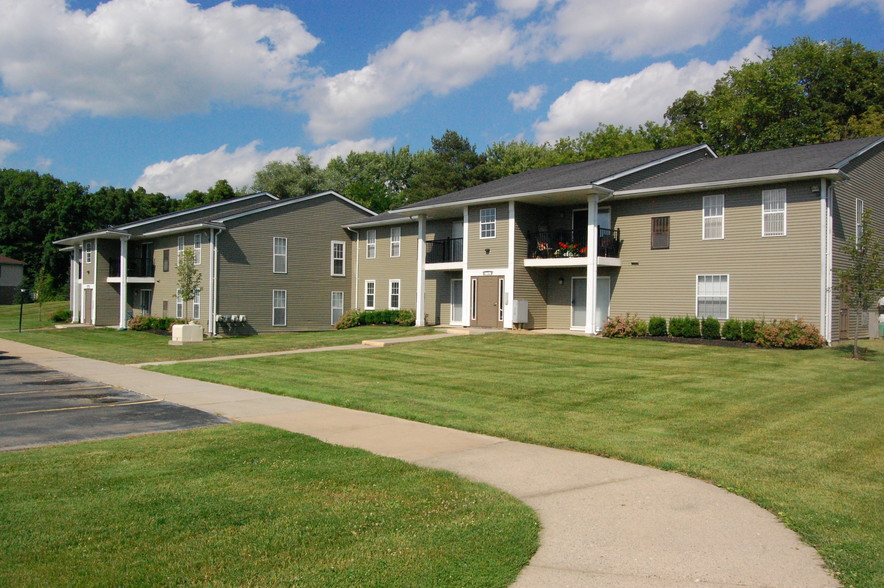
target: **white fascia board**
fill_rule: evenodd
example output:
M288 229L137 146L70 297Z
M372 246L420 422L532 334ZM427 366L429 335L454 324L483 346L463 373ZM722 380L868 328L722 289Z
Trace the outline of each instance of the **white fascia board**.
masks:
M837 163L833 167L837 168L841 168L848 164L854 159L862 155L872 149L880 145L884 142L884 137L880 137L878 140L851 155L847 158Z
M281 207L304 202L317 198L331 195L358 209L368 213L373 216L378 215L375 212L349 199L334 191L331 190L296 198L287 199L262 207L232 215L219 218L219 222L224 222L263 212Z
M134 228L143 225L170 219L197 211L208 210L237 201L243 201L258 197L267 196L274 200L279 200L279 198L267 192L260 192L240 197L224 200L218 202L167 214L152 218L121 225L117 228Z
M602 197L606 197L615 193L615 191L593 184L573 187L552 189L538 191L509 194L476 199L471 199L441 204L396 209L392 212L407 215L419 211L449 208L460 208L466 206L514 201L540 196L576 193L597 193Z
M690 149L659 159L647 163L607 177L597 181L596 184L600 185L638 172L673 160L698 151L705 150L709 152L714 158L718 158L717 154L706 144L702 144Z
M417 222L417 219L409 216L403 216L403 218L397 219L388 219L383 221L371 222L372 221L360 222L358 225L354 224L342 225L342 227L351 230L357 230L365 228L393 225L408 224Z
M698 191L755 185L824 178L835 180L847 179L847 175L839 169L829 169L812 172L807 172L769 176L687 184L655 188L615 191L613 195L614 199L620 199L676 193Z
M100 237L114 237L123 239L127 239L131 236L128 232L116 230L102 230L69 238L61 239L53 242L54 245L73 245L83 241Z
M194 230L209 229L224 230L224 226L216 223L199 223L191 225L183 226L148 232L143 234L142 237L155 237L178 233L194 231Z

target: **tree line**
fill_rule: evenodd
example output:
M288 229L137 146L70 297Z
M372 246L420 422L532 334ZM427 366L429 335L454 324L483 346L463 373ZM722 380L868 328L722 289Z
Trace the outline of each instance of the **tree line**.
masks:
M67 257L51 244L54 240L262 190L284 198L333 189L377 213L532 169L683 145L707 143L719 154L727 155L884 134L884 52L871 50L846 38L824 43L801 37L789 45L773 48L769 57L730 69L709 92L688 91L667 109L663 124L648 122L635 128L605 124L552 143L536 144L522 140L493 143L480 153L469 139L452 130L431 138L431 149L413 151L407 146L380 152L351 153L320 167L304 154L289 162L274 161L257 172L250 186L234 188L223 178L205 191L195 190L178 199L137 189L105 187L92 191L75 182L64 182L48 174L8 169L0 170L0 253L26 262L26 285L32 286L38 274L44 282L48 275L57 287L63 287L67 279Z

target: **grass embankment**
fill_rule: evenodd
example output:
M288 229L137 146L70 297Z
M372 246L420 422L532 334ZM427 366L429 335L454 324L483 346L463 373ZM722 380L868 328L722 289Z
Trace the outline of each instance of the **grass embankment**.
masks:
M124 364L158 361L170 361L289 350L353 344L359 343L364 340L419 335L433 332L433 328L421 328L390 326L369 326L353 329L304 333L286 333L255 336L208 339L197 345L169 346L170 337L144 332L86 328L56 329L20 333L16 332L0 333L0 337L81 356Z
M538 525L532 511L506 494L444 472L427 470L358 450L331 446L310 438L254 425L235 425L162 435L96 442L0 454L0 586L292 585L308 586L507 586L536 550Z
M642 341L503 334L456 338L355 353L314 354L156 368L164 372L371 411L528 442L583 451L682 472L712 482L747 497L775 513L819 551L846 585L884 586L884 432L880 421L884 410L884 343L871 341L867 362L849 361L849 350L794 351L722 348Z
M17 304L11 305L0 305L0 331L17 331L19 327L19 316L22 312L22 329L31 329L47 327L55 324L51 319L52 315L58 311L67 310L69 306L68 300L46 302L42 305L35 303L25 304L21 306Z

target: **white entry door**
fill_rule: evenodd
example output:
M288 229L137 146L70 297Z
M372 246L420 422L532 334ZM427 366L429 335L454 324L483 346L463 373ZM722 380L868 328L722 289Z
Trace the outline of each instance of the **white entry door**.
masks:
M586 327L586 295L587 279L584 277L573 277L571 284L571 327L575 329L580 328L582 329Z
M596 309L595 310L595 324L597 329L600 330L608 318L610 311L610 277L606 276L597 278Z

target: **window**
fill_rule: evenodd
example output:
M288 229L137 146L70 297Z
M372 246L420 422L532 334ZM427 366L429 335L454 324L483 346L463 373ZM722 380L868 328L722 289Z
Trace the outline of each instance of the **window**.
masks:
M366 235L367 244L366 247L366 255L367 259L374 259L376 256L376 230L372 229L371 230L367 230Z
M273 237L273 273L287 273L287 238L281 237Z
M670 219L669 215L664 217L651 217L651 249L668 249L670 246Z
M375 280L367 280L365 283L365 310L373 310L375 306Z
M389 309L394 310L399 310L400 306L400 280L396 279L389 281Z
M340 241L331 241L331 276L345 276L345 243Z
M273 290L272 295L272 326L286 326L286 314L287 290Z
M201 234L194 234L193 239L194 265L201 265Z
M728 300L729 296L728 275L697 275L697 309L696 316L700 318L713 317L719 319L728 319Z
M185 247L185 236L178 236L177 241L177 253L176 264L180 262L181 255L183 254Z
M344 309L344 291L333 291L331 294L331 324L333 325L337 323L343 315Z
M200 296L201 292L200 289L196 289L194 292L193 302L192 300L193 318L195 320L200 320Z
M162 272L169 272L170 260L170 253L169 249L163 249L163 259Z
M176 318L180 319L184 318L184 305L180 288L176 292Z
M451 303L451 313L450 322L453 324L460 324L463 320L463 307L462 305L463 289L462 279L453 279L451 282L451 289L450 293Z
M859 241L863 234L863 227L862 220L864 213L864 201L860 199L856 199L855 218L855 233L856 241Z
M84 244L85 250L85 264L91 264L92 262L93 244L91 241Z
M724 238L724 195L703 196L703 239L720 239Z
M488 209L480 209L480 238L484 239L487 238L492 238L496 237L496 209L492 208Z
M764 190L762 193L762 219L763 223L762 232L762 236L782 236L786 235L786 189L777 189L775 190Z
M392 227L390 233L390 258L400 257L401 241L401 227Z

